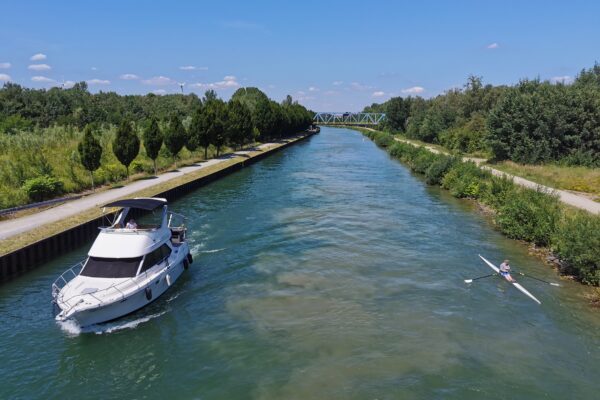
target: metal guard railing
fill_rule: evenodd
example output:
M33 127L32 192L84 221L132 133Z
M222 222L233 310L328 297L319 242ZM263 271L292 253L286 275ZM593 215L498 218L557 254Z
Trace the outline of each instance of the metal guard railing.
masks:
M126 298L125 293L120 289L125 289L125 286L129 286L133 282L135 285L136 289L141 290L140 281L139 277L144 277L143 281L148 278L147 270L139 275L130 278L124 281L93 292L74 295L67 299L59 300L58 295L61 289L69 282L77 276L78 276L82 269L85 261L82 261L64 272L52 285L52 291L53 301L59 306L62 311L69 311L82 301L71 302L75 299L79 297L82 299L86 296L90 296L98 301L99 305L103 305L104 301L96 296L98 293L106 293L110 290L114 291L119 294L122 300ZM168 263L168 258L164 258L160 263L167 261L166 269L170 266ZM73 276L70 280L65 279L65 275L71 275ZM74 273L77 268L79 268L78 272Z

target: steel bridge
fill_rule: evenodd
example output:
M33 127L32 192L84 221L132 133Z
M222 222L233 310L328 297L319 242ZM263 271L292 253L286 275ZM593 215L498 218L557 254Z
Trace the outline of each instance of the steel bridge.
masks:
M359 112L355 113L349 112L317 112L313 119L313 123L317 125L341 125L364 126L378 125L385 120L385 113L369 113Z

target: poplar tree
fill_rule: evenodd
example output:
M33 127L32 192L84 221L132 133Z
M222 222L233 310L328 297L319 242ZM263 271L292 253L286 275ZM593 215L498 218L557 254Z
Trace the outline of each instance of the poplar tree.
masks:
M154 174L157 175L157 171L156 160L158 156L163 143L163 136L157 121L154 117L143 133L144 146L146 151L147 156L153 161L154 169Z
M123 120L117 130L115 138L112 145L113 149L113 152L120 163L126 167L127 179L129 179L129 166L139 153L140 145L140 141L137 135L133 130L131 123L127 120Z
M187 134L185 129L181 121L175 113L170 119L168 128L165 133L164 137L164 141L165 145L171 154L175 160L178 154L186 143L187 138Z
M208 148L211 144L212 140L210 133L207 127L207 123L204 112L205 110L204 104L203 106L197 109L192 118L189 135L191 140L193 141L196 146L200 146L204 148L204 158L207 159Z
M253 131L252 117L249 109L244 104L237 100L232 100L229 102L228 113L226 122L229 139L232 143L240 148L251 139Z
M102 148L100 143L96 138L90 125L86 125L84 132L84 136L82 140L78 145L78 149L81 163L85 169L89 171L92 185L92 190L95 191L93 172L99 168L101 163Z

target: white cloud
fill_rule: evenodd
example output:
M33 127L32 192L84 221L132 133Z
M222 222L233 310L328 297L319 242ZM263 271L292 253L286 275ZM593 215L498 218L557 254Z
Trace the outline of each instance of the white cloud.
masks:
M156 89L158 90L154 90L151 92L158 95L162 95L166 94L166 90L162 89Z
M418 86L414 86L414 87L407 88L402 90L401 92L407 94L418 94L423 93L425 89L422 87Z
M44 60L48 57L46 55L41 53L38 53L34 55L29 59L32 61L39 61Z
M5 74L0 74L0 82L6 81L10 81L11 79L11 77L9 75Z
M35 76L31 78L31 81L35 82L44 83L53 83L57 82L53 79L43 76Z
M361 84L357 82L352 82L350 85L352 89L361 91L373 89L373 87L371 86Z
M93 66L92 68L91 66L91 70L93 71L97 71L98 69L98 68Z
M109 80L105 80L94 78L96 79L93 79L86 81L89 85L109 85L110 83L110 81Z
M573 81L573 77L566 75L564 76L557 76L550 78L550 81L553 83L561 83L565 84L570 83Z
M62 83L62 86L66 89L72 88L75 84L76 82L68 80Z
M50 70L51 68L49 65L45 64L31 64L33 65L29 65L28 68L30 70L37 71L41 71Z
M499 44L495 42L493 43L492 43L486 46L487 49L497 49L499 46Z
M143 84L161 86L176 84L176 82L170 78L163 76L156 76L149 79L143 80L142 81Z
M381 97L385 96L385 92L383 91L375 91L374 93L373 91L372 97Z
M318 87L310 86L308 89L309 92L318 92L319 90L319 88Z
M130 74L128 73L126 74L121 74L119 78L123 80L139 80L140 78L140 77L134 74Z
M341 81L336 81L332 82L332 85L337 86L339 86L343 84L345 82Z
M3 62L1 63L0 64L0 69L9 69L11 67L11 63L7 62Z
M215 82L211 83L197 83L190 85L195 88L208 89L215 89L215 90L231 88L239 87L241 85L237 81L236 76L225 76L222 81Z
M203 71L208 70L208 67L201 67L189 65L185 66L180 66L179 69L181 70L188 71L201 70Z

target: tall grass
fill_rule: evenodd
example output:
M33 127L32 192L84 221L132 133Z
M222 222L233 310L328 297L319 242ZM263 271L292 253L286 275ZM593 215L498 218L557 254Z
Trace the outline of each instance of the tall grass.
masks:
M79 192L92 188L89 172L84 169L80 162L77 146L83 136L83 132L69 126L56 126L43 129L36 128L33 132L24 132L13 135L0 135L0 209L21 205L37 200L28 195L27 189L33 180L51 178L60 181L62 186L61 192L68 193ZM99 185L118 183L127 177L125 167L119 163L112 151L112 142L116 128L105 125L96 132L103 149L100 168L94 172L95 183ZM139 154L132 163L130 169L133 173L153 174L153 163L147 156L142 145ZM194 162L203 159L203 151L191 152L184 148L178 156L178 165ZM167 170L173 167L174 163L167 150L163 146L157 160L158 170ZM209 157L214 154L214 148L209 151Z

